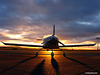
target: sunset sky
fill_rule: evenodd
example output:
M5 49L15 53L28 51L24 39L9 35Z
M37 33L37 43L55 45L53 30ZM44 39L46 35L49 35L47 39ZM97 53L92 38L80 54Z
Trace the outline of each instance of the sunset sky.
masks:
M36 39L40 39L47 35L52 35L52 27L55 23L56 27L56 34L59 39L60 40L64 43L68 44L72 44L76 43L78 44L82 43L86 44L88 43L92 43L96 42L96 37L99 37L100 35L100 0L0 0L0 41L6 42L21 43L28 43L33 44L37 43L41 43L43 42Z

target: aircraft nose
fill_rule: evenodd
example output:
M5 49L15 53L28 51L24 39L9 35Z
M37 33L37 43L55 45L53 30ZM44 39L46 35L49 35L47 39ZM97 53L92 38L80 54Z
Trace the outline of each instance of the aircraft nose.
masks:
M54 38L52 38L52 40L57 40Z

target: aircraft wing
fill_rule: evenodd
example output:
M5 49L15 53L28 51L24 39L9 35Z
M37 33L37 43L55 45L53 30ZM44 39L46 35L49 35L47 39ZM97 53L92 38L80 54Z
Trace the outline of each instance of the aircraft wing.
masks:
M34 47L44 47L41 45L35 45L23 44L17 44L11 43L7 43L1 42L5 45L9 45L18 46L23 46Z
M76 45L78 44L74 45L70 45L58 46L61 47L76 47L87 46L92 46L96 45L96 43L94 44L80 44Z

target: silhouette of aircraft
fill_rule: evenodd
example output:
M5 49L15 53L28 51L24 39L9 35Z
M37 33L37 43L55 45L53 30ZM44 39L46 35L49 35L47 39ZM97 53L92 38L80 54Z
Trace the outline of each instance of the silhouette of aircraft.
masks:
M53 35L43 39L43 43L42 44L44 45L35 45L21 44L7 43L1 42L5 45L8 45L21 46L36 47L42 47L42 48L38 50L38 52L36 52L36 57L38 54L38 53L41 49L45 48L43 49L47 49L48 52L48 49L52 49L51 56L53 57L54 56L53 49L60 49L63 53L64 56L66 56L66 53L62 50L59 48L64 47L74 47L87 46L92 46L96 45L96 43L94 44L80 44L76 45L78 44L72 45L66 45L59 41L57 37L56 35L55 37L55 25L53 25ZM58 46L60 45L58 43L62 44L62 46Z

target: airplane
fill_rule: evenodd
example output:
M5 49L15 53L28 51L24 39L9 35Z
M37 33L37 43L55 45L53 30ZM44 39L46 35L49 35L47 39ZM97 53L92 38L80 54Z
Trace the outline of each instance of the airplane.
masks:
M61 49L59 48L64 47L74 47L87 46L92 46L96 45L96 43L94 44L80 44L76 45L78 44L72 45L66 45L59 41L60 40L56 37L58 36L55 36L55 25L53 25L53 32L52 36L50 36L46 38L43 39L43 43L42 44L44 45L34 45L22 44L8 43L1 42L5 45L10 45L19 46L23 46L36 47L42 47L42 48L38 50L38 52L36 52L36 56L37 56L40 50L45 49L47 49L48 52L48 49L52 49L51 55L52 59L54 55L53 49L60 49L60 51L62 51L64 56L66 56L66 53ZM59 43L63 45L61 46L59 46Z

